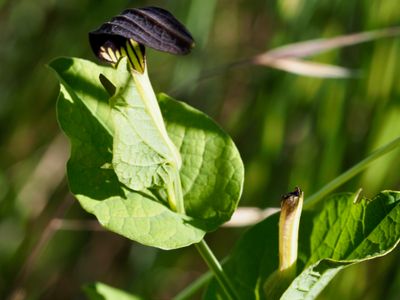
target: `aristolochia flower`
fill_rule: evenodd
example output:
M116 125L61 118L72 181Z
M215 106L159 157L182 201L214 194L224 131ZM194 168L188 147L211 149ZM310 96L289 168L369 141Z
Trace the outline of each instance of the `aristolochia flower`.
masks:
M188 31L172 14L165 10L157 7L127 9L119 15L114 17L109 21L104 23L97 29L89 33L89 40L92 50L98 58L115 65L122 56L127 56L132 67L138 72L143 73L145 68L145 46L161 51L179 55L184 55L189 53L194 45L194 41L191 35Z

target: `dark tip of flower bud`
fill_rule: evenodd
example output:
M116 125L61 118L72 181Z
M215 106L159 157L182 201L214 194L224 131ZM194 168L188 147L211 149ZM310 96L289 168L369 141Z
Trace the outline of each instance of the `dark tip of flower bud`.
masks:
M127 40L133 40L143 45L157 50L180 55L188 54L194 46L194 41L191 35L185 27L170 13L163 9L155 7L147 7L143 8L128 9L124 11L119 15L113 18L108 22L104 23L96 30L89 33L89 41L93 51L100 59L110 61L100 53L105 49L119 50L125 45Z

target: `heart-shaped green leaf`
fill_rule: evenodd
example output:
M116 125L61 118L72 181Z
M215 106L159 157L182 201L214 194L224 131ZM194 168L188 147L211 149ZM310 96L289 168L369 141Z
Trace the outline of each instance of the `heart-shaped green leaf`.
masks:
M213 230L229 219L236 208L242 189L244 171L240 156L234 144L227 134L207 116L185 104L176 101L165 95L159 97L160 105L169 136L179 150L182 160L182 165L179 171L183 190L186 215L175 213L166 206L165 191L156 186L140 191L133 191L120 182L113 168L113 143L116 131L110 104L110 97L99 78L101 74L114 85L118 80L118 70L101 66L78 58L61 58L52 62L50 66L56 71L61 82L61 89L57 107L59 124L71 141L71 155L67 168L70 187L84 209L96 216L100 223L110 230L143 244L168 249L183 247L200 241L207 230ZM114 87L104 84L110 92Z

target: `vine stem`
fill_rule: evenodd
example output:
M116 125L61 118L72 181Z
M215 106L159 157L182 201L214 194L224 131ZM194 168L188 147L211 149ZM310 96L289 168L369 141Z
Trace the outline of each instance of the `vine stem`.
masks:
M367 157L334 179L324 186L319 190L304 201L304 207L308 209L314 206L328 194L337 188L368 167L372 163L377 159L389 152L393 150L400 145L400 136L392 141L381 147L372 153Z
M216 258L204 239L195 245L198 251L210 269L213 273L216 279L220 285L226 296L230 300L238 300L239 298L235 290L233 285L230 280L227 276L218 260Z

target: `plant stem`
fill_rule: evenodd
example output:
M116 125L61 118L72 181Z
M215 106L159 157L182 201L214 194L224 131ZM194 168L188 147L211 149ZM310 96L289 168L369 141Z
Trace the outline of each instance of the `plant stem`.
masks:
M378 149L372 153L366 158L343 173L327 184L318 191L306 199L304 203L304 208L309 208L317 204L321 199L341 185L343 184L362 171L366 168L377 159L396 148L400 145L400 136L392 141Z
M174 170L174 175L173 173L174 178L173 181L174 189L174 193L176 197L176 201L175 199L176 204L177 212L181 214L186 214L185 211L183 195L182 188L181 180L180 179L180 175L178 170Z
M232 300L240 299L239 298L232 284L229 279L226 275L219 262L214 255L211 250L208 246L204 239L195 245L197 249L205 261L217 280L225 294L227 299Z
M151 117L155 124L157 129L169 151L168 155L172 165L178 169L180 168L182 163L179 151L178 150L171 140L168 135L158 102L155 94L153 89L148 75L147 67L145 64L145 69L142 75L134 71L131 72L133 78L137 89L140 96L145 106L146 110Z
M179 170L182 164L180 153L169 137L166 128L158 102L158 101L153 89L148 74L146 62L143 62L143 72L137 72L138 69L132 70L131 71L132 76L136 85L136 87L147 112L151 118L163 141L168 149L167 153L163 153L171 166L174 168L171 182L167 188L169 206L172 210L181 214L185 214L181 184L179 174ZM135 68L139 68L141 64L142 64L140 59ZM138 47L137 53L141 53Z

